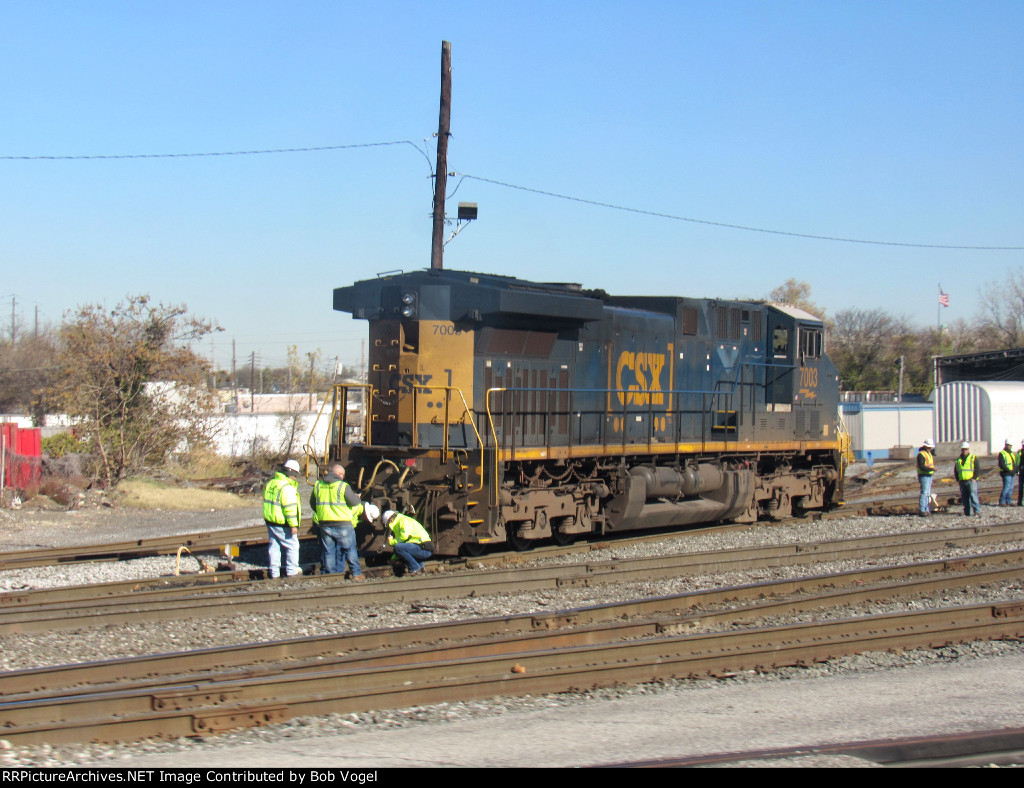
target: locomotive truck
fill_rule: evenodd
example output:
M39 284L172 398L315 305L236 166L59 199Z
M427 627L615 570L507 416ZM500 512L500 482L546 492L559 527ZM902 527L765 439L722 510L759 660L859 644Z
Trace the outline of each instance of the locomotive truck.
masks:
M348 480L366 501L414 516L430 531L436 555L479 554L487 545L507 543L520 550L547 538L563 544L581 536L718 521L752 522L762 518L827 509L841 500L843 474L836 369L825 353L822 320L802 310L781 304L667 296L617 296L567 283L537 283L506 276L439 269L382 275L334 290L334 308L370 322L366 383L333 386L327 445L310 451L319 463L341 461ZM361 552L381 552L386 535L379 521L357 528Z

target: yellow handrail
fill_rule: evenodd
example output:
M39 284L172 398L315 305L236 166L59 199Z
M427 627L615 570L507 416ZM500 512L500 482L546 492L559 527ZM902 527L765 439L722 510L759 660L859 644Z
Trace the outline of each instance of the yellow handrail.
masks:
M352 389L364 389L363 404L363 433L369 441L369 427L372 410L372 387L368 384L333 384L329 391L329 395L322 404L314 421L307 441L303 446L303 450L306 455L306 480L309 484L309 457L318 465L326 464L328 460L331 435L330 428L326 433L322 464L316 454L310 446L318 424L328 403L328 399L332 400L331 419L332 423L338 411L337 403L339 394L344 393L343 400L347 402L347 390ZM345 431L347 424L347 410L343 409L341 422L339 426L339 443L344 443Z
M443 425L443 437L441 462L447 461L447 456L451 449L449 444L450 410L451 395L453 391L457 392L464 408L464 412L459 424L464 424L466 420L465 416L469 413L469 421L480 449L480 462L478 472L480 483L479 487L473 488L469 492L478 492L483 489L484 485L483 471L484 443L476 425L475 411L468 404L462 391L459 387L451 386L425 385L412 385L413 390L421 389L428 391L443 389L446 393ZM412 421L414 425L418 423L416 409L416 399L414 395L413 400L414 413ZM417 437L414 428L413 441L413 446L416 446Z

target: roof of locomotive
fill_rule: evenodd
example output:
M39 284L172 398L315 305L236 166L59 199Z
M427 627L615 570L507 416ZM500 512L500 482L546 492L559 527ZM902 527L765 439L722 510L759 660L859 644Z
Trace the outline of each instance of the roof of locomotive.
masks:
M767 306L798 320L820 322L820 318L795 307L783 304L741 300L692 298L677 296L613 296L600 289L584 289L579 283L533 282L511 276L444 269L422 269L408 272L399 271L389 272L334 290L334 309L364 319L383 319L396 317L401 313L403 292L415 291L420 300L421 316L426 319L458 320L479 320L486 314L500 314L552 317L572 322L602 319L605 306L647 310L674 315L681 302L695 303L712 301L725 305Z
M483 315L497 313L555 317L571 321L598 320L603 314L602 292L585 290L577 283L537 283L506 276L441 269L427 269L418 271L389 273L334 290L334 309L352 313L354 317L368 319L384 319L399 316L402 293L413 292L420 303L420 318L450 320L479 319Z

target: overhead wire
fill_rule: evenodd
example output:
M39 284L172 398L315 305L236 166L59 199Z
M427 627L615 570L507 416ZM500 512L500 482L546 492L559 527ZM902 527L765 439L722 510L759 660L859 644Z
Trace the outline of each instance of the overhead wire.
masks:
M956 250L993 251L1024 251L1024 246L994 246L931 244L861 239L777 230L682 216L624 206L542 190L463 173L458 173L462 178L475 180L511 189L524 191L541 195L610 209L668 219L730 229L817 240L886 246Z
M892 247L972 251L1023 251L1024 246L967 245L920 243L877 240L787 231L684 216L632 207L569 195L465 173L450 173L460 177L516 190L608 209L720 228L814 240ZM433 166L424 150L409 139L391 141L325 146L209 152L137 154L42 155L22 156L0 155L0 160L38 161L43 160L105 160L179 158L256 155L317 152L401 145L410 145L425 157L433 175ZM456 192L461 184L461 179L452 193Z

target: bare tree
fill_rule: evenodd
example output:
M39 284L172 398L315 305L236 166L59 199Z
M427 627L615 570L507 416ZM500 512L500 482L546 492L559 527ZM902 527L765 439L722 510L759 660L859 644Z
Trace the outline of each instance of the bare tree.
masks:
M16 341L0 341L0 412L30 413L36 426L41 426L47 409L47 393L57 375L57 357L56 334L51 328L30 333L26 331L18 332Z
M288 398L287 410L278 419L278 429L282 439L279 449L285 459L301 448L312 427L313 417L309 415L316 402L316 391L324 382L324 376L317 368L321 361L322 354L319 349L313 353L307 353L308 367L303 364L297 346L288 346Z
M1024 268L1007 273L1002 279L988 282L979 291L981 310L980 329L989 335L987 344L993 349L1018 348L1024 346Z
M767 301L791 305L808 312L820 318L824 318L825 310L810 300L811 292L811 284L790 277L784 284L773 289L767 296Z
M836 314L828 339L828 354L839 369L843 388L847 390L862 390L895 389L898 384L898 363L901 339L912 332L905 319L891 316L882 309L865 310L857 309L847 309Z
M205 384L209 364L188 346L215 329L210 322L188 316L186 306L152 306L146 294L129 298L108 312L100 305L87 305L66 316L60 331L60 373L54 389L54 397L71 417L79 420L80 428L96 450L107 484L113 486L127 473L154 463L162 463L170 452L200 445L207 439L206 420L214 405Z

